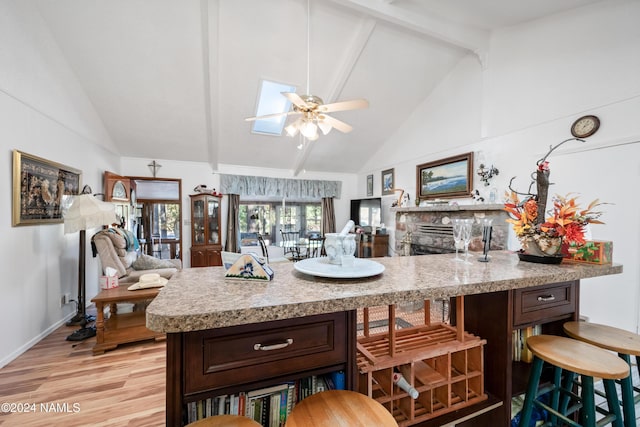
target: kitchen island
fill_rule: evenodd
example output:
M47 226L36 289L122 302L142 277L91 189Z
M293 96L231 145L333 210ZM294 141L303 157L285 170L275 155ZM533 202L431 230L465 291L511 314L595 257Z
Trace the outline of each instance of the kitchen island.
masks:
M511 333L515 328L533 324L544 324L543 331L553 333L560 330L562 321L578 319L579 280L622 272L622 266L575 264L550 265L521 262L515 253L491 252L491 262L481 263L473 260L468 264L454 261L451 254L423 256L374 258L386 268L382 274L370 278L348 279L314 277L295 271L293 263L274 264L275 279L269 282L247 281L224 279L222 267L186 269L176 273L147 309L147 328L167 334L167 426L184 424L185 403L211 396L275 384L287 379L339 370L345 371L347 388L355 388L357 375L355 364L356 326L355 309L439 298L464 296L465 329L487 340L485 351L487 392L502 404L488 415L500 425L507 425L510 414L509 400L519 387L512 384ZM266 348L282 339L295 343L272 351L256 351L258 357L245 352L242 348L251 340ZM536 308L536 297L543 304Z

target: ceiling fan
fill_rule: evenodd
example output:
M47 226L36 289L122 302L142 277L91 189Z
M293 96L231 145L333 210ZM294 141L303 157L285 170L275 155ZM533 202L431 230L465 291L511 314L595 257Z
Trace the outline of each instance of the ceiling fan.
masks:
M350 125L327 114L333 112L368 108L369 104L367 100L359 99L325 104L320 97L310 94L309 85L310 62L309 57L310 8L308 0L307 1L307 94L302 95L292 92L281 92L292 104L292 111L246 118L245 121L251 121L286 116L299 117L284 128L289 136L294 137L299 133L311 141L318 139L318 128L325 136L334 128L344 133L350 132L354 129Z

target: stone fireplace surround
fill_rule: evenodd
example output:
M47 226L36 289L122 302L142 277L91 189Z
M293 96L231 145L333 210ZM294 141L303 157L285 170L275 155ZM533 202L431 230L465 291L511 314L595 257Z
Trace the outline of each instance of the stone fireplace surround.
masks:
M483 248L482 235L482 220L492 218L492 231L491 250L502 250L507 248L508 230L509 224L505 221L508 217L503 204L481 204L467 205L435 204L430 206L418 207L395 207L390 210L395 213L395 253L403 254L404 242L407 232L411 231L411 255L455 252L451 220L455 218L467 218L474 219L472 234L472 240L469 246L470 251L482 252Z

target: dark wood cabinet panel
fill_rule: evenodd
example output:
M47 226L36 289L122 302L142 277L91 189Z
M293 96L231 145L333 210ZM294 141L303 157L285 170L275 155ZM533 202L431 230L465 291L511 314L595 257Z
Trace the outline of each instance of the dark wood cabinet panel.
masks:
M485 347L485 390L490 394L505 402L510 402L514 395L523 391L527 380L530 364L513 361L513 331L527 325L541 324L543 333L550 334L562 334L562 323L571 320L577 320L579 316L579 281L571 281L515 290L465 296L464 313L466 330L487 340ZM509 425L511 417L510 405L504 404L479 419L470 421L462 426L489 425Z
M167 333L167 356L172 362L167 364L167 426L180 426L184 424L185 403L222 394L237 393L277 384L293 379L340 370L345 372L346 389L354 389L357 374L355 354L356 342L356 311L347 311L214 329L182 333Z
M363 233L358 235L357 241L357 255L359 258L382 257L387 256L388 252L388 240L389 236L386 234L367 234Z
M328 365L344 363L346 359L346 350L342 344L345 339L346 313L334 313L334 314L302 318L295 322L278 322L274 325L265 324L255 325L249 330L243 327L235 327L190 333L185 336L185 353L195 355L194 363L185 377L185 393L190 393L249 383L261 379L296 373Z
M514 326L521 326L534 323L538 323L543 319L551 319L555 317L573 313L576 309L576 288L572 282L562 283L542 286L530 289L518 289L514 291Z

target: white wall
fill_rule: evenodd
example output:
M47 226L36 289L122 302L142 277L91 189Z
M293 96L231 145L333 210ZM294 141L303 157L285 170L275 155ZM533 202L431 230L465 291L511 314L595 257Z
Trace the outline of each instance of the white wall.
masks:
M0 256L3 278L0 282L0 322L3 326L0 344L0 367L5 365L60 325L75 312L75 305L59 306L60 298L65 292L77 297L78 271L79 233L64 235L62 224L11 227L12 175L12 150L18 150L82 170L82 183L90 185L95 192L100 192L102 185L102 173L105 169L117 171L119 166L118 157L106 148L114 146L52 39L31 1L0 1L0 38L3 42L0 51L0 138L4 160L0 188L0 197L5 202L0 210L0 231L4 244L0 246ZM90 249L87 244L87 302L97 293L97 261L90 256Z
M262 167L251 167L223 164L219 165L215 173L208 163L196 162L186 162L163 159L154 159L162 165L157 174L158 178L180 178L182 182L182 209L183 263L185 267L190 266L191 231L190 226L190 201L189 194L194 194L192 189L198 185L203 184L210 188L214 188L220 191L220 173L240 175L260 176L295 179L330 180L342 181L342 197L334 200L337 227L349 220L350 199L355 197L356 191L356 175L307 171L294 177L291 170L287 170ZM122 157L122 175L133 176L152 176L147 166L152 159ZM221 205L221 211L222 243L226 244L227 204L227 199L223 197Z
M394 166L397 187L409 190L413 198L415 191L415 168L417 164L465 152L482 153L487 163L495 165L501 171L489 188L476 186L487 195L487 190L495 186L502 195L512 177L516 176L514 187L525 191L537 160L545 155L550 147L571 136L569 129L574 120L584 114L597 114L602 122L600 130L585 143L570 142L550 156L552 193L578 192L585 204L596 198L611 203L603 207L605 225L592 226L593 239L614 240L614 262L624 264L624 274L584 280L581 295L581 312L593 321L602 322L637 331L640 293L639 249L636 241L640 236L636 190L640 184L640 78L640 29L635 23L640 15L640 1L609 0L575 11L494 32L485 70L472 56L465 57L443 82L363 168L358 177L358 193L364 195L366 175L374 173L375 191L379 194L380 171ZM460 199L460 203L472 203L471 199Z

